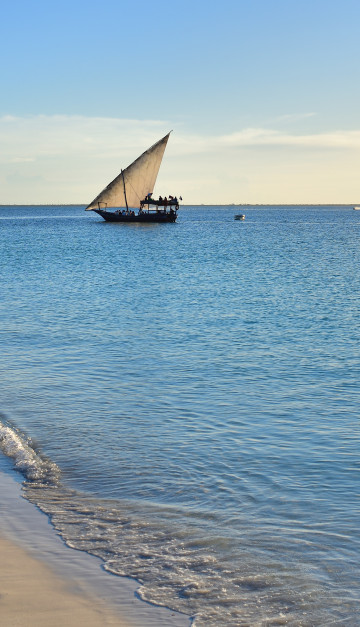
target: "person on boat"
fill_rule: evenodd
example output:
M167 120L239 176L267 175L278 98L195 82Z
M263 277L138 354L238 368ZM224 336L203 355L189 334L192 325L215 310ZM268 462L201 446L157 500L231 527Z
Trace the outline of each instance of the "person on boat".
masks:
M159 196L158 204L159 203L160 205L163 201L163 200L162 196Z

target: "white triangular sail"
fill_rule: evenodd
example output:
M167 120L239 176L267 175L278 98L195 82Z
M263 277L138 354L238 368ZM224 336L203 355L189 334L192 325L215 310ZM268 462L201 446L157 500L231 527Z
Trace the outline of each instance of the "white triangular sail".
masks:
M140 208L140 201L144 199L147 194L152 193L170 133L168 134L148 149L130 165L119 174L88 206L85 210L93 210L117 207L125 207Z

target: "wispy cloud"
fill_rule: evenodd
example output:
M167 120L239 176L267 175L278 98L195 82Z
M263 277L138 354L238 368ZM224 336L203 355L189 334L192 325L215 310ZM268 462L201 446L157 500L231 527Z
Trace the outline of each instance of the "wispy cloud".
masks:
M311 118L317 115L315 112L308 112L306 113L298 113L284 114L275 118L274 117L273 123L292 123L297 122Z
M288 146L328 148L360 148L360 131L344 131L340 130L326 133L302 134L287 134L277 130L271 130L258 128L254 129L250 128L219 139L226 144L241 146Z
M70 156L74 154L97 152L101 159L102 151L111 152L115 147L118 155L120 151L125 152L136 149L148 141L152 142L161 132L168 130L168 125L161 121L146 120L142 121L126 119L74 116L47 116L43 115L23 117L8 116L0 117L0 134L1 146L0 157L1 161L12 159L37 159L43 157L52 157L58 155Z
M227 148L268 147L279 147L320 148L329 149L333 148L356 149L360 147L360 131L356 130L350 131L345 131L339 130L326 133L302 134L293 134L285 133L277 129L255 128L246 128L230 134L219 136L209 136L205 137L197 136L184 136L174 139L183 150L188 150L191 152L199 152L229 147Z
M290 199L294 202L318 201L325 198L320 194L329 192L329 179L332 183L332 201L346 202L345 193L356 198L360 152L360 130L333 130L321 133L290 133L274 124L272 128L243 128L228 134L219 135L191 134L182 127L176 128L167 149L167 157L160 171L159 184L166 182L166 192L181 194L191 202L233 202L241 199L251 202L278 202ZM1 202L86 202L144 150L173 127L167 120L144 120L73 116L51 116L40 115L24 117L6 116L0 118Z
M111 118L72 116L48 116L40 115L29 117L3 116L0 120L1 162L28 162L38 159L62 156L70 158L74 155L96 156L100 160L115 155L120 159L138 155L139 150L144 150L162 134L168 132L170 125L168 121L152 120L135 120ZM230 148L272 146L276 147L323 148L346 148L351 149L360 147L360 130L337 130L325 133L301 134L287 133L275 128L255 128L249 127L224 135L200 135L185 133L181 129L173 135L171 143L179 154L188 154Z

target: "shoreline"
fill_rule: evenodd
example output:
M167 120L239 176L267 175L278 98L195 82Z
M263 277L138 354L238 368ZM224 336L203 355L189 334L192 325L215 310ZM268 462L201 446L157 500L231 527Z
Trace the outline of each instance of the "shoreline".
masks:
M105 571L99 558L67 546L50 522L49 517L21 496L21 477L12 467L5 457L0 462L0 490L2 496L0 506L0 548L3 561L0 578L0 615L4 624L25 627L48 625L60 627L66 623L70 627L85 625L92 627L112 626L118 627L190 627L190 617L165 608L152 605L141 600L136 594L139 584L132 579L111 574Z

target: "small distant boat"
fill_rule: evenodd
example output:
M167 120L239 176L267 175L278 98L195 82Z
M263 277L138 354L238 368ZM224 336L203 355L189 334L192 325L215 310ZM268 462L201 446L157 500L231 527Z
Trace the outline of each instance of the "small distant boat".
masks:
M359 210L360 212L360 206L356 206L352 208L355 210Z
M179 208L178 198L172 196L156 199L151 198L170 133L169 133L142 154L124 170L86 207L87 211L94 211L107 221L116 222L174 223L177 218L177 212ZM108 211L108 208L114 208L116 211Z
M245 214L236 214L234 218L236 219L234 220L245 220Z

